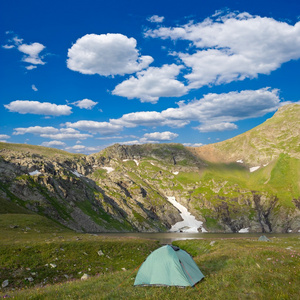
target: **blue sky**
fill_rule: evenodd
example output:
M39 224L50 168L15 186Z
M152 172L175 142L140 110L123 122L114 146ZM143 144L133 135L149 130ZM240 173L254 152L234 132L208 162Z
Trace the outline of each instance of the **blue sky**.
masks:
M181 143L185 145L198 146L225 140L251 129L271 117L280 106L293 102L299 102L300 54L300 3L296 1L200 1L143 1L137 0L113 1L34 1L0 1L0 77L1 81L0 98L0 140L13 143L25 143L62 149L70 152L93 153L115 143L131 144L150 143Z

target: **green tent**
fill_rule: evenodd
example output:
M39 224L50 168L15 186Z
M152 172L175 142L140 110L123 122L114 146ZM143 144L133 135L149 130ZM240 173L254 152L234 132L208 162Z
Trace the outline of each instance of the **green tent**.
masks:
M258 240L261 241L270 241L270 239L269 239L264 235L262 236L260 236Z
M143 263L138 272L135 280L134 285L156 285L179 286L193 286L203 278L204 276L190 255L185 251L177 247L170 245L165 245L151 253Z

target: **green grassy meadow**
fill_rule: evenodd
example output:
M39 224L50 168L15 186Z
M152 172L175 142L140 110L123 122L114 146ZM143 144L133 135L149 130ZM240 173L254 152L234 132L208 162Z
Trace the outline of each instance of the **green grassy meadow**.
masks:
M256 238L238 234L236 238L208 238L193 240L177 241L173 243L190 253L205 276L206 277L193 288L165 287L133 287L135 276L139 267L148 255L160 245L157 241L133 238L117 238L75 233L41 216L30 214L0 214L0 298L31 299L201 299L299 299L300 273L300 236L282 237L270 237L270 242L261 242ZM87 280L80 280L84 273L90 276ZM9 284L5 287L1 287L6 279Z

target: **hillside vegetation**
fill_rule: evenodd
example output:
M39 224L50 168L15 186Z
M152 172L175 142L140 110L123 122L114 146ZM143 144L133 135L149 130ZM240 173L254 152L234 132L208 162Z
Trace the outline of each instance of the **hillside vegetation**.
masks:
M149 144L128 146L116 144L92 155L71 154L60 150L36 146L0 143L0 189L1 213L33 213L44 216L73 230L84 232L140 231L142 232L167 231L172 225L181 220L178 210L166 199L172 195L203 223L206 230L212 232L237 232L243 228L253 232L300 232L300 150L300 104L291 104L280 108L273 117L254 129L227 141L198 148L188 148L178 144Z
M269 163L283 153L287 154L291 157L300 159L300 144L299 140L300 132L300 104L290 104L282 107L275 113L273 117L269 119L262 124L246 132L228 140L221 142L196 148L191 147L190 150L201 158L205 160L216 162L234 162L241 160L248 166L252 167L257 166L262 166Z

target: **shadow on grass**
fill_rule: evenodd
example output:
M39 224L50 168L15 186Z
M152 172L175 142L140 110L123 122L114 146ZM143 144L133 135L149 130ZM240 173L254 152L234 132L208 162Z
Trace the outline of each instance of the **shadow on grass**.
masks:
M231 258L230 257L225 255L221 256L220 256L213 259L206 260L202 262L201 261L201 265L200 269L204 275L205 276L212 275L210 274L215 273L219 271L225 267L227 263L227 260Z

